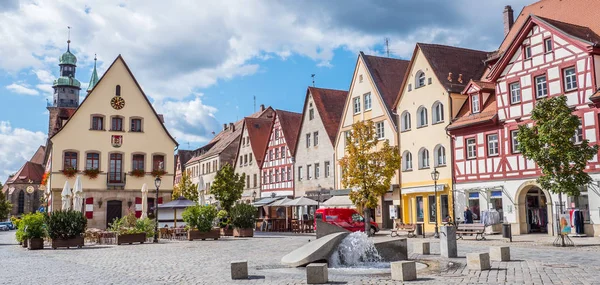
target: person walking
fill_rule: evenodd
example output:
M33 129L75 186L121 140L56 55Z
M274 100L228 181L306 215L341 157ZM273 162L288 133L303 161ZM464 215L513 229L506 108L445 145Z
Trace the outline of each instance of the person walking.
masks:
M466 224L472 224L473 222L473 214L468 207L465 207L464 216L464 220Z

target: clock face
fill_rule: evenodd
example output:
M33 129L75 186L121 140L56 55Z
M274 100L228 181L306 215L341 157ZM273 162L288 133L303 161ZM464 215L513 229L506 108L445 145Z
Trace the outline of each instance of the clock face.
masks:
M125 104L125 100L121 97L120 96L116 96L111 99L111 105L114 109L119 110L123 108Z

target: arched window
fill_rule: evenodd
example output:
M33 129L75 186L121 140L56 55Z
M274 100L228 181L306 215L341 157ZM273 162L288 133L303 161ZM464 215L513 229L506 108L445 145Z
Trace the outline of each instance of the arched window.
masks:
M437 145L434 150L435 158L435 163L434 163L436 167L439 166L444 166L446 165L446 161L445 148L441 145Z
M408 111L404 111L401 116L401 130L403 131L407 131L411 129L411 116L409 112Z
M432 123L439 123L444 121L444 114L443 105L441 102L437 101L433 104L432 109Z
M18 214L22 214L24 213L25 195L24 191L22 190L21 190L18 195L18 207L17 212Z
M409 151L405 151L403 155L403 170L405 171L412 170L412 155Z
M118 96L122 95L121 94L121 89L120 85L116 85L115 95Z
M418 121L417 127L422 127L427 126L428 122L428 117L427 110L424 106L420 106L417 111L418 119L417 117Z
M419 151L419 168L429 168L429 153L427 149L423 148Z
M423 71L419 70L416 74L415 79L415 88L419 88L420 87L425 86L425 75Z

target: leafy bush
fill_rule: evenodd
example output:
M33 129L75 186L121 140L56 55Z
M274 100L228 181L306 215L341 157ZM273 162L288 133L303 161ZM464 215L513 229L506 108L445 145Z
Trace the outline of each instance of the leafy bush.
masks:
M31 213L29 214L25 214L21 222L21 227L23 230L27 239L36 238L42 238L46 237L45 216L41 213Z
M234 227L244 229L250 228L254 228L255 224L255 215L257 211L254 206L247 204L241 203L236 205L231 209L230 214L231 221Z
M16 235L15 233L16 239L20 243L26 240L27 238L25 231L24 226L22 226L22 220L17 218L13 221L13 223L17 228Z
M84 233L87 226L87 220L84 215L80 212L71 210L65 211L54 211L47 216L45 216L48 234L52 239L67 239L81 236Z
M217 216L217 211L215 207L211 205L202 206L196 205L187 208L182 214L183 219L187 224L189 228L193 229L197 229L202 232L208 232L212 229L214 220Z
M120 235L131 234L145 233L147 237L152 237L154 234L154 221L150 219L146 218L142 219L137 219L133 212L119 219L116 219L110 224L109 231L114 232Z

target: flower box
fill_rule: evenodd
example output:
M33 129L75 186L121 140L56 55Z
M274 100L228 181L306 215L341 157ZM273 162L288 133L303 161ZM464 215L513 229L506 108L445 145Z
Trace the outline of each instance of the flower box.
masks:
M146 174L146 172L142 169L135 169L130 172L130 175L135 177L140 178L144 177Z
M52 239L51 244L52 249L63 247L69 248L74 247L80 248L83 247L84 243L84 238L81 236L77 237L76 237L65 239L60 238L56 239Z
M63 175L64 175L69 178L70 178L74 177L77 173L78 171L76 169L72 168L67 168L63 170L62 171Z
M218 240L220 237L220 233L219 229L212 229L211 231L207 232L201 232L197 230L188 230L188 240L191 241L196 240L194 239L199 239L203 240L210 239Z
M165 170L159 169L154 169L151 173L152 176L155 177L159 177L159 178L166 174L167 172Z
M27 248L28 246L28 241L29 240L25 239L19 244L24 248Z
M29 250L36 250L43 249L44 247L44 240L41 238L31 238L33 239L29 239L27 243L28 244L27 247Z
M220 231L221 236L233 236L233 229L231 228L221 228Z
M95 168L91 168L93 169L85 169L83 172L83 174L91 179L93 179L97 178L99 173L100 173L99 169Z
M117 238L117 245L126 244L140 243L143 244L146 240L146 233L138 233L134 234L128 234L118 235Z
M253 237L253 234L254 232L252 228L234 228L233 231L233 236L236 237Z

